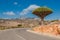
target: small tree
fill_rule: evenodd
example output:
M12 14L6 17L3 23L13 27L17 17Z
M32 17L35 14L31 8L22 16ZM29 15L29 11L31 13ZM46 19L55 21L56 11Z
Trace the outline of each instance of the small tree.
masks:
M32 13L36 15L41 18L41 23L43 26L44 21L44 17L45 17L53 12L50 8L45 7L41 7L36 9L32 12Z

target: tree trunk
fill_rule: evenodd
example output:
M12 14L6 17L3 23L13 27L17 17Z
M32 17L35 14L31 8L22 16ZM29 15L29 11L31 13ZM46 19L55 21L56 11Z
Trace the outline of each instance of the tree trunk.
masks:
M44 18L41 18L41 25L44 25Z

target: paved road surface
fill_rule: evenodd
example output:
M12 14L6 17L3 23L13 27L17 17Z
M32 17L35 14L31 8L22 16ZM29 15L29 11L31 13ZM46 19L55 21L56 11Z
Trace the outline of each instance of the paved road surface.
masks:
M0 40L25 40L23 39L22 38L22 37L17 36L15 32L13 31L15 30L7 30L5 31L0 31Z
M14 29L5 31L1 31L0 34L0 40L60 40L60 39L50 37L46 36L39 35L32 33L25 31L28 29L24 28L26 29L21 28L23 29Z

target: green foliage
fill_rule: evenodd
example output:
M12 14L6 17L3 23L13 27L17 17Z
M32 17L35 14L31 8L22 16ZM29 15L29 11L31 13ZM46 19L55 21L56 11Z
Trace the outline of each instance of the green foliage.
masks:
M34 10L35 11L41 12L46 11L52 11L52 9L45 7L41 7Z
M58 20L51 20L51 22L56 22L54 21L58 22L60 20L56 19Z
M32 13L42 18L43 18L48 15L52 13L53 11L49 8L45 7L42 7L35 9Z
M3 28L1 25L0 30L5 30L7 28L3 26Z
M22 26L20 23L18 26Z

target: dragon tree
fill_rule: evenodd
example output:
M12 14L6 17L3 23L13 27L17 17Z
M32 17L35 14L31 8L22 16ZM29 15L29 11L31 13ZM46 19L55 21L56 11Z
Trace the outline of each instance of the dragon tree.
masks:
M41 21L41 25L45 24L44 23L44 19L45 17L53 12L52 9L51 9L47 7L40 7L34 10L33 11L32 13L38 16L39 18L40 16Z

